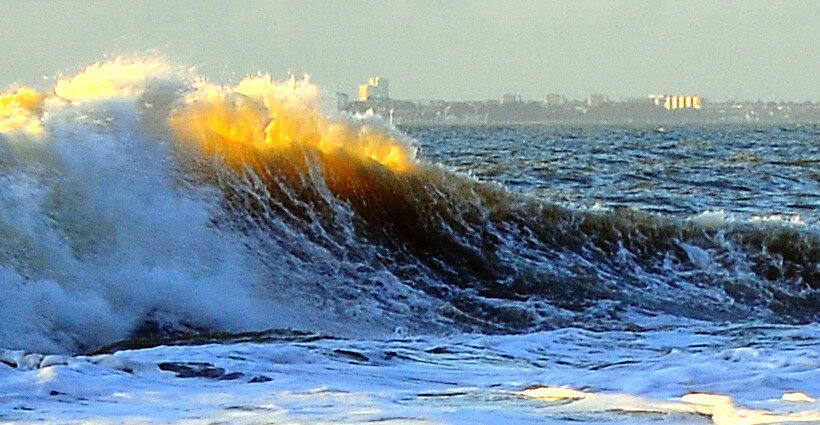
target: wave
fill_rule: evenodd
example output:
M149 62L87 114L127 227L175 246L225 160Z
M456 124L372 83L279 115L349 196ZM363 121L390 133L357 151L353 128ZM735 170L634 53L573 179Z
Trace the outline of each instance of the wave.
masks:
M628 209L602 210L574 209L512 192L499 185L477 181L416 157L413 141L374 117L358 119L328 111L317 88L306 79L277 82L267 75L248 77L234 86L220 86L158 60L119 59L92 65L73 77L60 79L48 93L22 85L0 96L0 299L0 346L50 352L90 351L129 337L149 338L212 332L245 332L274 328L302 329L334 335L383 335L450 332L523 332L566 326L613 328L639 326L636 316L664 314L712 320L816 321L820 316L820 236L812 230L770 221L708 225L702 220L681 220Z

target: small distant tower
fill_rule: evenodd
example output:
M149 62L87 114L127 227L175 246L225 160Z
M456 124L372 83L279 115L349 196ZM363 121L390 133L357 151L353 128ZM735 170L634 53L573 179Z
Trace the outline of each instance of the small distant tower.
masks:
M357 97L359 101L367 101L373 99L389 99L389 84L388 80L380 77L370 77L365 84L358 85L358 95Z

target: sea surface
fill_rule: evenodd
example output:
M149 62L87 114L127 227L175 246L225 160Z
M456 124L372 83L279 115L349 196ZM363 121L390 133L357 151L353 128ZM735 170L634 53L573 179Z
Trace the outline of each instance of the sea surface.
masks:
M497 182L511 190L536 196L551 202L583 206L629 207L644 211L685 218L705 212L721 211L738 219L778 217L788 220L803 220L817 225L820 219L820 128L816 125L770 126L739 125L673 126L595 126L583 127L539 125L509 127L410 127L401 129L419 143L422 157L485 181Z
M327 107L318 88L305 81L250 77L231 87L214 85L190 71L157 60L118 60L94 65L44 91L20 85L0 95L0 414L0 423L614 423L735 424L820 422L820 184L820 125L643 127L531 125L391 127L378 116L346 116Z

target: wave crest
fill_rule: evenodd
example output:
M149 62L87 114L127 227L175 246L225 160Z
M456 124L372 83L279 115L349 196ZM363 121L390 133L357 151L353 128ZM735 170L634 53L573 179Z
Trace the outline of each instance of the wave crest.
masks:
M0 340L9 347L51 351L90 350L129 336L292 328L335 334L450 331L523 332L568 325L610 329L635 326L635 317L662 314L717 320L813 321L818 319L820 271L817 234L775 223L717 223L710 219L679 220L628 209L580 211L511 192L498 185L479 182L416 158L412 141L374 118L359 120L325 111L319 90L306 79L277 82L267 75L246 78L233 86L220 86L157 60L118 60L92 65L76 76L62 79L46 94L24 86L0 95L0 288L6 296L0 300Z

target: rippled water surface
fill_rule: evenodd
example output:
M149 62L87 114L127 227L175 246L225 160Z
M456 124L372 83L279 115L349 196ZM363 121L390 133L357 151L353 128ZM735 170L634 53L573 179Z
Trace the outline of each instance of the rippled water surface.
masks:
M471 174L483 180L496 181L516 190L534 193L552 200L588 205L629 206L648 211L687 216L710 210L723 210L743 217L776 215L799 216L807 223L820 222L820 125L787 127L722 126L653 128L516 126L512 127L411 127L402 129L419 141L422 156Z

